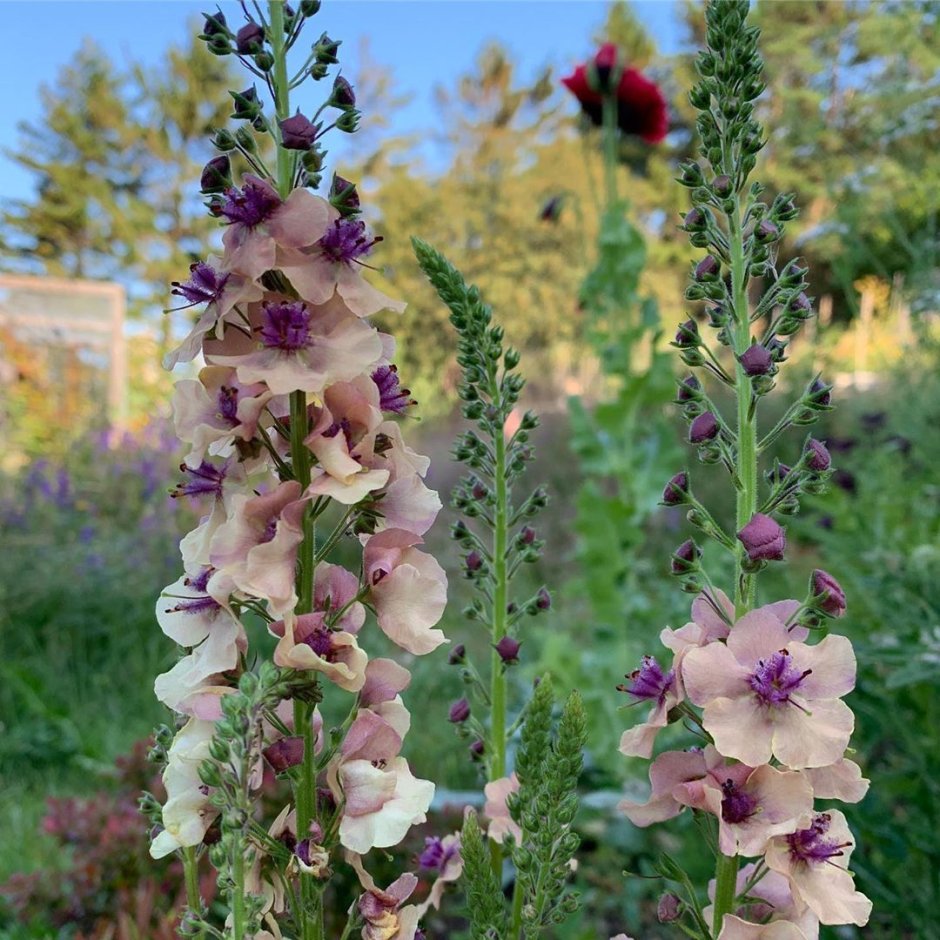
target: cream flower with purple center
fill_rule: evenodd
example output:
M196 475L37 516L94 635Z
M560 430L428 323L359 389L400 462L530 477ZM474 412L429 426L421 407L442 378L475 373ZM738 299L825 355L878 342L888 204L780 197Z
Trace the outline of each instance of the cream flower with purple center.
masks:
M233 497L228 517L213 533L210 545L210 561L217 571L213 578L229 578L238 590L266 600L273 616L282 616L294 607L297 599L294 587L297 549L303 538L302 520L308 500L301 496L300 485L295 481L285 481L270 493L258 496L238 494Z
M514 771L508 776L487 783L484 788L485 797L484 814L489 821L487 835L494 842L502 844L507 836L512 836L518 846L522 842L522 831L511 815L507 805L509 796L519 791L521 785Z
M703 723L720 753L754 767L770 762L772 756L792 769L823 767L841 760L855 724L852 712L840 698L854 688L856 664L851 644L846 637L831 635L812 647L801 642L772 609L766 607L746 613L732 628L725 644L719 641L687 652L681 668L686 695L695 704L704 707Z
M253 280L275 267L277 248L298 249L315 243L326 233L333 210L325 200L302 188L294 189L283 202L270 182L246 173L241 190L235 187L227 191L219 211L229 224L223 238L228 268Z
M190 362L201 352L204 340L212 332L219 340L223 337L226 323L237 311L238 306L258 301L263 297L263 290L249 278L244 277L224 268L221 261L211 258L206 262L195 262L190 269L190 279L185 282L172 282L173 294L183 297L189 302L178 310L206 303L206 308L180 345L164 357L163 367L171 371L179 362Z
M370 493L383 487L388 482L389 470L371 468L377 446L377 431L383 420L376 385L364 376L351 382L338 383L325 390L323 398L324 403L312 432L304 442L317 459L309 492L319 496L329 496L346 505L358 503Z
M327 778L334 798L342 804L342 816L339 828L340 843L360 855L375 847L385 848L398 844L412 825L424 822L434 791L434 783L414 778L405 759L399 756L407 714L398 702L385 702L381 716L371 709L361 709L349 729L337 755L328 767Z
M272 294L269 300L249 307L251 333L229 330L222 342L211 341L206 344L206 358L210 363L234 367L241 382L248 384L263 382L274 395L286 395L296 390L317 394L336 382L348 381L369 370L382 356L382 343L377 331L348 313L342 305L334 303L320 307Z
M868 922L872 906L871 901L855 889L853 878L847 868L855 842L842 813L835 809L815 815L809 825L791 834L775 838L768 847L765 858L768 867L786 877L789 881L794 897L810 908L823 924L855 924L861 927Z
M375 607L379 627L396 644L417 656L429 653L447 641L442 631L432 628L440 619L446 605L447 579L445 572L434 558L414 547L424 541L418 536L402 529L386 529L368 538L365 544L363 563L366 581L370 588L370 598Z
M681 701L677 687L675 671L671 669L665 673L656 659L650 656L644 656L639 668L628 676L629 682L618 687L622 691L634 697L636 703L647 701L653 704L645 722L623 732L619 750L626 756L651 757L656 735L668 724L668 712Z
M353 692L359 691L364 684L368 659L366 652L359 647L355 636L346 632L333 630L325 623L326 614L320 611L297 616L290 611L285 619L271 624L269 629L272 634L280 638L274 653L274 662L281 667L320 672L342 689Z
M238 380L234 369L217 366L209 366L201 370L198 379L185 379L175 384L172 404L175 428L178 437L192 447L184 462L190 467L198 466L207 456L229 457L233 454L236 441L248 442L254 438L262 412L273 396L262 383L246 385Z
M363 259L381 239L367 235L364 221L335 216L316 244L308 243L308 247L292 249L286 246L277 253L277 266L285 275L302 298L315 304L327 303L337 293L350 312L359 317L367 317L386 309L401 313L407 305L389 297L369 284L362 275Z

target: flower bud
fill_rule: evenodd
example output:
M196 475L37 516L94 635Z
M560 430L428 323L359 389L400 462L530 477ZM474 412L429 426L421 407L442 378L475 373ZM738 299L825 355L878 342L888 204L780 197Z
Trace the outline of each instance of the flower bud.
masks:
M772 371L773 365L773 358L771 352L763 345L754 343L738 358L744 372L749 377L766 375Z
M475 761L481 760L485 752L485 745L483 739L478 739L469 746L469 751L471 758Z
M679 325L673 345L680 349L694 348L700 345L701 343L698 327L694 320L690 319Z
M689 485L688 476L685 471L681 471L673 476L669 482L665 486L662 496L662 503L668 506L682 505L686 500L689 494Z
M331 39L324 32L314 45L312 51L317 64L324 65L334 64L338 62L337 54L339 45L342 43Z
M716 416L711 411L707 411L694 419L691 424L689 432L689 441L693 444L701 444L714 439L718 435L719 427Z
M310 149L320 130L320 126L312 123L307 117L298 112L290 118L279 121L282 145L285 149L306 151Z
M750 561L777 560L782 560L786 546L786 534L784 529L771 517L761 513L755 513L747 524L737 533L737 537L741 542Z
M232 185L230 160L227 155L222 154L211 159L203 169L200 180L200 191L204 194L222 193Z
M812 303L805 293L802 291L792 299L788 305L789 310L801 319L806 319L812 315Z
M809 590L814 604L822 611L832 617L840 617L846 612L846 600L844 592L838 581L828 573L820 569L815 569L811 575Z
M361 114L358 110L352 109L348 109L338 118L335 125L337 129L345 133L354 133L358 128Z
M816 405L821 409L829 409L831 402L831 392L832 386L826 384L818 377L810 384L804 397L810 406Z
M695 266L693 276L695 281L701 282L706 281L715 281L719 277L720 271L720 262L713 255L708 255Z
M769 220L764 219L754 228L754 237L760 243L767 243L772 242L779 238L780 232L779 227Z
M256 86L252 85L251 87L241 92L229 92L234 101L233 119L252 121L262 113L262 105L258 97Z
M466 660L466 650L464 644L457 644L451 651L448 658L448 665L462 665Z
M518 660L518 655L521 645L518 641L507 635L500 639L500 640L494 647L500 658L504 664L509 665L515 664Z
M300 13L304 18L309 18L315 15L319 12L321 5L321 0L301 0L299 8Z
M675 894L669 893L665 893L660 897L657 907L657 918L660 923L671 923L679 919L680 913L680 900Z
M684 221L684 227L687 232L703 232L707 227L707 218L704 212L698 208L694 208L686 214Z
M678 547L672 555L671 564L671 571L673 575L683 576L697 570L702 556L701 550L693 540L687 540Z
M701 400L701 385L698 379L694 375L690 375L679 383L677 394L677 402L682 403Z
M727 175L723 174L716 177L712 183L712 189L715 194L721 198L725 198L732 194L732 183L731 178Z
M228 130L223 128L216 132L211 141L213 146L219 151L226 152L234 150L236 146L236 142L234 137Z
M343 76L336 76L330 97L326 105L345 110L355 107L356 102L356 96L352 85Z
M360 210L360 198L355 184L334 173L330 189L329 201L343 216L354 214Z
M690 162L681 165L682 174L679 180L680 183L688 187L694 187L701 186L704 182L704 178L701 167L696 162Z
M807 442L804 451L808 467L812 470L819 473L829 470L831 465L831 457L829 452L823 443L815 439L811 438Z
M476 550L472 550L465 558L465 563L467 571L471 573L479 571L483 566L484 561L482 555Z
M544 611L550 609L552 601L549 591L544 587L541 587L537 593L535 603L536 608L540 611Z
M466 698L462 698L452 704L449 710L448 719L451 723L459 724L465 722L470 716L471 710L469 702Z
M292 736L279 739L262 751L263 755L276 773L282 773L291 767L300 765L303 761L304 749L304 740L302 736Z
M262 50L264 39L264 31L262 26L251 19L249 22L239 29L236 35L236 49L240 55L254 55Z

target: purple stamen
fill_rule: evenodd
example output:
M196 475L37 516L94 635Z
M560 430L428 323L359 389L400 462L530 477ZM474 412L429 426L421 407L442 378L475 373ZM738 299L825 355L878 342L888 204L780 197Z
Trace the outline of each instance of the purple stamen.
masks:
M425 869L442 871L449 860L459 852L459 846L455 843L445 849L442 840L438 837L425 837L425 848L419 855L417 860L419 865Z
M198 468L192 468L184 464L180 464L180 469L184 474L188 474L193 479L181 481L170 493L171 497L176 498L184 496L198 496L208 494L221 498L224 479L226 475L224 467L217 467L203 460Z
M774 653L769 658L759 660L755 672L747 678L749 684L763 704L775 706L787 704L796 704L790 701L790 694L797 690L803 680L812 670L798 671L795 667L788 651L784 649Z
M318 243L324 254L333 261L338 262L350 263L369 253L374 245L382 240L381 236L370 239L366 236L365 223L360 220L338 218Z
M308 646L319 656L328 662L335 662L335 655L332 634L330 630L323 628L319 628L310 633L302 642Z
M217 398L218 413L218 417L232 424L233 426L239 423L237 416L238 398L238 391L234 387L222 386L219 390Z
M409 389L401 387L396 365L392 364L387 366L381 366L373 372L371 378L378 387L380 398L380 410L401 414L411 405L416 404Z
M721 803L721 813L724 821L734 824L744 822L756 813L758 809L758 802L756 798L739 787L729 778L722 785L723 797Z
M826 813L816 815L810 827L787 835L787 842L789 846L791 858L795 862L801 861L817 863L828 862L832 859L843 855L843 849L851 845L851 843L839 843L823 838L830 827L831 817Z
M674 685L675 678L674 669L664 674L656 659L650 656L644 656L641 662L641 667L626 677L631 681L627 684L618 686L618 690L626 692L640 699L658 699L664 701L667 693Z
M265 544L273 540L276 534L278 518L274 515L267 523L260 537L260 544Z
M181 613L194 614L218 610L222 607L215 599L205 594L210 579L215 570L212 566L204 566L199 574L191 578L187 577L183 581L184 586L193 591L206 596L181 599L179 603L165 611L169 613Z
M305 304L298 302L268 303L263 304L264 325L260 329L261 340L266 347L282 349L288 351L296 351L310 346L312 342L310 327L311 315Z
M230 276L228 273L220 273L208 264L200 261L190 265L190 279L185 282L172 282L172 294L183 297L189 302L188 306L218 301Z
M230 222L252 228L264 222L281 204L280 199L267 188L249 179L240 191L236 186L226 191L226 198L219 210Z

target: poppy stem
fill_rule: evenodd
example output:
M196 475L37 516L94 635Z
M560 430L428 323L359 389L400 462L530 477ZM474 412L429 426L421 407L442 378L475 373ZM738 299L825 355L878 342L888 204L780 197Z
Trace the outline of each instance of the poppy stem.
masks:
M617 102L615 94L611 93L604 93L603 98L602 121L604 152L606 199L606 207L608 211L619 201L617 185L618 145Z

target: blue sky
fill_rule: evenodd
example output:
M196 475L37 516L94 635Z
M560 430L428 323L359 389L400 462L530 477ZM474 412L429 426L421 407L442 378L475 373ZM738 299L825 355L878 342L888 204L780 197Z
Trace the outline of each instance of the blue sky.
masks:
M396 114L390 133L417 133L432 126L435 116L433 89L471 67L476 54L492 38L508 45L524 76L550 63L562 74L591 51L590 37L603 21L607 3L600 0L325 0L322 9L308 27L311 40L324 31L344 41L340 61L349 75L355 75L361 39L368 37L370 58L394 71L396 93L410 95L410 103ZM40 115L39 87L53 82L60 67L72 57L86 35L92 37L119 66L135 60L156 65L169 45L186 43L189 27L202 10L215 10L215 0L9 0L0 4L7 40L0 61L0 88L4 88L4 106L0 129L0 150L16 146L18 121L36 122ZM675 52L679 41L678 3L673 0L642 0L632 5L663 53ZM30 176L0 153L0 200L28 197L33 190ZM238 5L226 1L219 4L232 24L242 22Z

